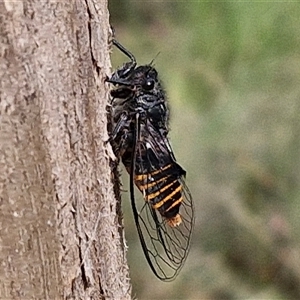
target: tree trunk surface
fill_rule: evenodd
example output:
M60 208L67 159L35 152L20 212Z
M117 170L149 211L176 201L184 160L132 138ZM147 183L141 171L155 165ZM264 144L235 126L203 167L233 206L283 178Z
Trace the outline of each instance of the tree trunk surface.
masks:
M0 282L0 299L130 299L131 290L125 253L117 210L119 204L115 201L110 163L113 158L110 146L107 142L106 105L109 93L103 79L110 74L110 65L108 44L110 31L106 1L99 0L49 1L18 1L2 0L0 4L0 203L0 259L1 263Z

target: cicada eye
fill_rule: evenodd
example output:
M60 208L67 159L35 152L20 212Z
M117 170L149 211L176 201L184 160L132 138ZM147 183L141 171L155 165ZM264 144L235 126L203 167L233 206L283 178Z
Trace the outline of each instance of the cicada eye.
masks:
M147 79L143 85L142 87L146 90L152 90L154 88L155 82L153 79Z

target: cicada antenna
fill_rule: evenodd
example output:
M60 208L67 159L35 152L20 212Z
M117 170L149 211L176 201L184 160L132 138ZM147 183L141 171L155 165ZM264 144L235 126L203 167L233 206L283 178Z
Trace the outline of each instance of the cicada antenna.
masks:
M112 42L116 47L128 57L129 57L131 61L135 66L136 64L136 60L133 54L129 51L116 40L114 39L113 38Z
M149 64L149 66L152 66L154 62L157 58L161 52L158 52L155 56L151 61Z

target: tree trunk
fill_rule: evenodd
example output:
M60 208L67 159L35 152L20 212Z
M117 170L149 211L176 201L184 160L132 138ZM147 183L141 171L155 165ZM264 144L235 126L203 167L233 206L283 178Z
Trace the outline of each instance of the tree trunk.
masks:
M108 92L104 80L110 69L108 44L109 36L107 1L86 0L62 1L17 1L5 0L0 3L0 178L0 258L1 262L0 283L0 299L130 299L131 289L117 210L117 203L114 196L110 163L113 156L107 140L106 111Z

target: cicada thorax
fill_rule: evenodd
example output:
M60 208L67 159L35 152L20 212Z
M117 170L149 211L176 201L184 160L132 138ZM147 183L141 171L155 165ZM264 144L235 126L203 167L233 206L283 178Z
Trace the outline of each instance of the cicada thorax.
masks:
M147 123L151 123L154 129L164 135L166 135L168 130L167 127L168 123L169 111L165 99L165 95L157 76L156 70L151 66L147 65L138 67L132 70L131 64L125 64L123 67L116 71L108 81L114 83L115 87L111 92L112 102L110 108L110 112L112 127L110 130L111 134L111 139L116 146L117 150L128 148L132 148L130 144L133 144L132 136L139 126L136 122Z

